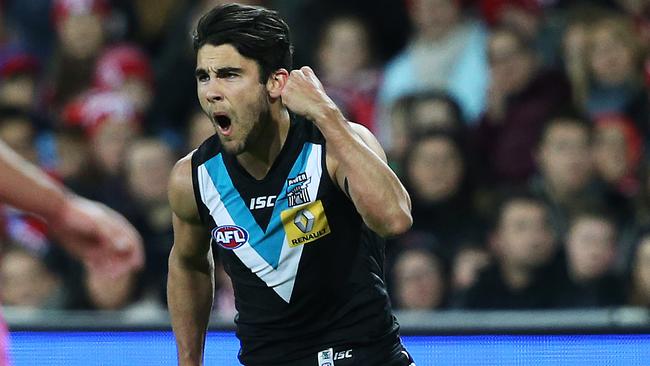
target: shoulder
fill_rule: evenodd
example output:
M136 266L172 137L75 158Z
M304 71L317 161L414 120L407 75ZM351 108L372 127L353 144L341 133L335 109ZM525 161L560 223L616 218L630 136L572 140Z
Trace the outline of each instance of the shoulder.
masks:
M175 165L171 173L168 189L168 197L170 206L175 214L182 220L190 222L200 222L197 205L195 200L192 173L192 157L196 150L195 150L179 160Z
M355 136L361 140L368 148L374 152L386 163L387 158L385 153L383 149L377 139L371 131L367 128L361 124L352 122L348 122L348 125Z

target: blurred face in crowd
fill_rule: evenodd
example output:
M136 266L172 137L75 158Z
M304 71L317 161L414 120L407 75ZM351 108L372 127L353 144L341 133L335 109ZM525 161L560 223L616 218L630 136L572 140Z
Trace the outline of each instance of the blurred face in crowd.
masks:
M527 86L534 75L535 65L535 60L531 51L527 49L515 35L508 31L500 30L492 33L488 46L488 55L490 66L490 70L491 82L506 95L510 95L521 91Z
M504 207L496 233L495 239L496 249L504 264L520 268L533 269L541 266L549 262L555 252L554 234L550 225L546 208L537 202L524 200L513 200Z
M21 156L26 159L32 162L37 162L37 154L33 144L35 133L31 121L17 117L0 120L0 139L4 142Z
M616 238L615 226L605 218L584 216L577 218L569 229L566 245L567 249L569 269L570 273L575 280L580 281L587 281L599 278L609 270L613 262L615 254Z
M464 171L464 164L460 152L454 142L450 138L443 136L434 136L421 141L416 145L409 161L408 172L410 181L414 190L416 196L429 202L442 200L451 196L459 190Z
M459 123L456 119L451 105L445 100L441 98L426 98L428 99L416 100L412 105L410 114L412 127L418 131L444 130L449 131L455 130Z
M91 145L95 157L101 168L107 173L111 175L116 175L121 171L125 152L132 142L138 132L134 122L124 121L111 117L106 120L101 122L93 136Z
M60 42L63 50L65 54L75 59L83 60L91 58L98 54L104 41L103 24L101 17L94 14L86 14L84 15L71 15L62 20L58 30Z
M146 140L136 141L128 151L126 167L128 181L130 189L135 196L145 202L166 202L167 196L167 188L169 177L175 161L175 157L171 149L166 144L161 141L152 139Z
M563 194L577 192L583 189L590 181L592 169L590 141L586 127L573 123L565 123L554 121L542 137L538 158L540 168L545 179L553 191Z
M329 83L344 85L358 79L358 72L363 69L368 65L370 56L368 33L362 22L360 20L350 17L344 17L332 21L328 26L324 34L324 37L320 46L319 57L320 68L323 75L323 79Z
M459 9L455 0L413 0L409 9L410 18L418 31L421 35L431 39L436 39L445 35L451 30L458 20L459 16Z
M433 309L441 305L445 288L441 266L437 258L433 255L423 250L408 250L400 255L396 262L394 270L397 290L398 303L401 309L416 310L428 310Z
M641 297L647 300L650 300L650 236L644 236L639 243L636 249L634 258L632 264L632 282ZM650 301L648 303L644 305L650 305Z
M149 109L153 96L153 92L151 88L144 80L137 78L129 78L124 83L118 90L118 91L126 96L133 104L136 110L141 112L145 112Z
M623 131L619 126L613 125L603 125L596 127L594 139L593 153L594 159L594 166L598 174L607 182L616 183L628 173L631 169L631 163L628 158L628 153L627 142Z
M1 291L4 305L19 306L23 306L33 308L43 307L46 303L58 289L60 285L58 277L50 271L39 258L21 250L11 250L3 255L3 259L0 266L0 280L2 284Z
M602 84L612 86L623 84L634 76L635 72L635 51L633 46L629 41L633 36L630 30L626 30L623 25L612 22L601 22L594 27L588 36L590 51L588 55L588 64L592 74L597 81Z
M19 74L0 81L0 104L24 109L29 109L34 102L35 89L36 87L34 77L28 74Z
M87 139L82 135L64 131L62 131L56 134L57 155L58 159L57 164L57 174L63 179L73 179L81 175L89 160L89 148Z

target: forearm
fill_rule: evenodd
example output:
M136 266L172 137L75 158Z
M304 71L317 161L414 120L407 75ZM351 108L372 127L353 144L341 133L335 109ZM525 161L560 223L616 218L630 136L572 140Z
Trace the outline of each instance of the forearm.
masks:
M0 201L23 210L35 213L47 219L55 217L59 214L66 200L66 193L64 188L41 170L15 153L0 141Z
M178 349L179 366L195 366L202 365L204 344L214 295L214 265L211 250L207 256L201 260L190 262L185 260L172 249L169 261L168 294L168 304Z
M385 162L385 157L372 150L352 128L342 115L338 109L332 109L319 122L315 122L325 137L327 145L328 152L338 163L337 171L344 172L345 180L342 187L351 198L366 224L374 231L383 236L392 236L406 231L411 226L410 205L410 197L396 175Z

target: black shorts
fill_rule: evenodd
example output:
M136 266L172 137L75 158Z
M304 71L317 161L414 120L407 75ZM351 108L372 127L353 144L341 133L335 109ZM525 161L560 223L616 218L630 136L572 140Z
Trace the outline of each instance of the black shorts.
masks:
M283 363L284 366L415 366L415 363L400 341L390 345L377 345L358 347L343 346L328 348L302 359Z

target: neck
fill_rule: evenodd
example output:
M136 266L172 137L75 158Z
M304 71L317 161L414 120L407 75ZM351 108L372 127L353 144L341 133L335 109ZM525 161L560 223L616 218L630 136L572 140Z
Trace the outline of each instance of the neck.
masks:
M287 109L278 105L272 105L268 121L262 123L260 127L261 129L257 136L251 143L249 149L242 153L237 155L237 159L240 164L250 175L259 180L265 177L279 154L286 140L290 125L290 118Z

